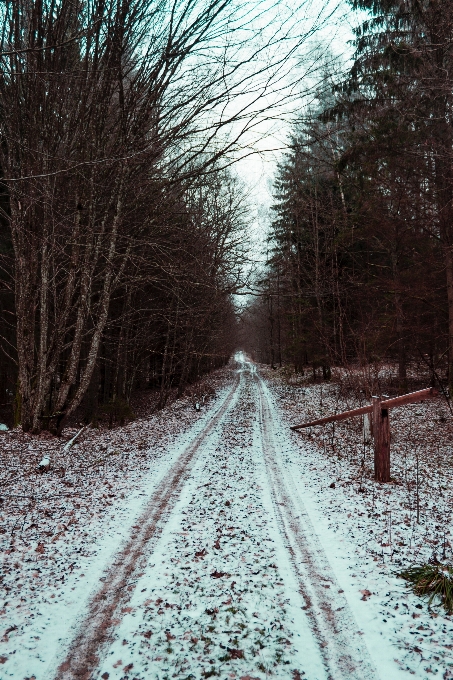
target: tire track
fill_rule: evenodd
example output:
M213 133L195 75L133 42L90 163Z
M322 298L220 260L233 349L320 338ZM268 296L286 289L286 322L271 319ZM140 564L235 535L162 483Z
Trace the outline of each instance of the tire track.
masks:
M153 493L144 511L134 527L135 531L127 542L116 555L111 566L105 574L104 584L92 598L88 606L88 610L70 646L65 659L59 666L54 680L89 680L98 665L103 648L111 639L113 631L119 620L116 615L129 601L135 586L131 584L131 580L138 572L147 558L145 553L158 539L165 523L176 503L193 466L200 445L219 423L228 410L240 384L240 374L238 373L233 387L209 422L186 448L166 474Z
M317 642L329 680L373 680L378 677L372 663L367 649L361 640L357 625L351 613L309 517L300 502L296 505L278 462L277 449L273 434L274 426L272 413L263 386L263 381L252 365L251 372L255 379L259 398L260 420L263 453L268 474L275 512L279 527L290 555L290 559L296 574L299 585L299 590L305 602L305 610L313 635Z

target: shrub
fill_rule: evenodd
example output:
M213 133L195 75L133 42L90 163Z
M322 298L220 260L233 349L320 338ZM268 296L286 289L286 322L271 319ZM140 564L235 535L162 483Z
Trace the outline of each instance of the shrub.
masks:
M439 564L424 564L426 565L410 567L397 575L410 583L414 593L423 597L428 597L428 605L429 607L437 596L449 615L453 612L453 567L449 565Z

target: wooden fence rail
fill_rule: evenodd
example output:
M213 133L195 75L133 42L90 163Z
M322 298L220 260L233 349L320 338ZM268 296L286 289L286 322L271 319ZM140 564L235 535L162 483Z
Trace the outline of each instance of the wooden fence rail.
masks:
M335 422L370 413L372 414L374 445L374 465L376 481L385 482L390 481L390 440L389 409L405 405L419 402L438 395L438 390L432 387L396 397L384 399L377 397L372 397L372 404L297 425L290 427L294 432L309 427Z

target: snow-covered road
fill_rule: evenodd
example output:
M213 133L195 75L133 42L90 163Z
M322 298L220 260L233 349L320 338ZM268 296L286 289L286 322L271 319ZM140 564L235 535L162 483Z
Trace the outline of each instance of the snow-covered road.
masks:
M400 678L403 673L393 664L391 646L372 628L351 609L347 594L336 579L335 563L326 552L326 534L321 540L313 511L305 505L290 457L291 445L267 387L251 363L238 354L238 378L229 391L225 392L188 444L166 462L128 536L111 556L93 590L79 605L79 613L54 648L40 653L48 659L45 671L35 672L36 680L59 679L195 679L213 677L247 680L268 678L354 680L373 678ZM341 545L331 546L338 558ZM24 677L5 672L4 677Z

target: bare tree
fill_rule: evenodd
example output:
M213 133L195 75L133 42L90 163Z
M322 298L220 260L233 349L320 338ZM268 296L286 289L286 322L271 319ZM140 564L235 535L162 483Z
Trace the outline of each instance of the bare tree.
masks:
M153 222L152 207L148 203L158 180L187 182L222 159L229 164L243 134L256 124L269 104L261 96L285 91L281 82L289 63L288 55L300 39L290 40L293 27L284 22L272 30L250 28L265 4L238 6L230 0L175 0L167 5L131 0L60 1L6 0L0 10L2 29L0 47L0 163L3 187L9 199L2 213L11 233L12 254L3 258L13 280L15 299L17 374L17 420L27 430L51 429L58 432L84 398L95 372L113 295L122 287L133 249L143 235L143 219ZM224 249L226 241L219 235L218 250ZM180 320L181 309L177 303L174 315Z

